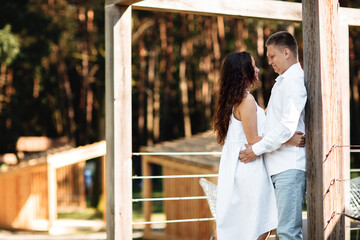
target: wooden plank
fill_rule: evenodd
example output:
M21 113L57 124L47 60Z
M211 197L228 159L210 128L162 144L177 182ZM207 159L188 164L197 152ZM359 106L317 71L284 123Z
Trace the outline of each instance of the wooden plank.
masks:
M126 7L107 5L105 11L106 76L106 126L107 158L106 162L107 202L107 237L109 240L128 239L132 239L132 175L131 118L131 44L132 6Z
M207 0L195 0L197 1L189 0L146 0L132 5L133 9L140 10L176 12L207 15L214 15L218 16L220 15L236 17L261 18L264 19L272 19L290 21L302 21L301 3L261 0L256 1L238 0L230 0L226 1L220 0L213 0L210 2Z
M301 3L285 2L270 0L251 1L243 0L222 1L222 0L211 1L211 5L207 0L199 0L195 1L187 0L148 0L135 3L133 3L133 9L140 10L176 12L207 15L214 15L218 16L220 15L236 17L241 17L280 20L289 21L294 21L298 22L302 21L302 8ZM360 26L360 9L340 7L340 14L346 16L349 25L356 26ZM110 1L111 2L116 2L116 0Z
M140 1L143 1L141 0L106 0L105 2L105 6L114 5L112 4L124 5L128 6L132 4L136 3Z
M152 184L151 179L144 179L143 182L143 187L142 198L151 198L152 196ZM143 214L145 221L149 221L151 220L152 208L152 202L148 201L150 202L143 202ZM144 159L142 162L142 171L144 176L151 176L151 167L149 162ZM151 232L151 225L145 225L144 234L147 234Z
M0 178L3 177L7 178L6 177L11 175L18 174L25 172L31 171L34 169L42 168L46 168L47 166L47 164L45 160L43 162L39 162L35 164L31 164L31 159L29 164L19 165L12 167L9 169L5 171L0 171Z
M339 25L339 14L336 0L303 0L303 19L304 64L305 78L308 94L308 103L306 109L307 161L307 179L308 235L315 239L344 239L345 234L344 223L344 217L337 214L342 212L344 208L344 185L336 181L332 184L333 179L343 179L347 170L349 173L349 166L343 166L344 157L339 148L333 149L326 159L326 156L334 144L342 144L342 118L343 110L341 86L343 77L341 72L337 71L340 51L338 35Z
M105 141L101 141L96 143L83 146L77 148L62 152L53 154L54 155L49 155L47 158L48 163L52 165L52 167L57 168L63 167L66 166L84 161L98 157L104 156L106 153L106 143Z
M340 14L342 18L341 22L346 21L348 25L355 26L360 26L360 9L351 8L341 7L340 10Z
M218 167L203 167L191 164L191 163L182 162L174 160L169 159L163 156L144 156L141 158L145 158L151 163L152 163L160 165L164 167L168 167L181 169L183 170L190 169L197 174L206 174L210 173L213 174L217 174L218 172Z
M48 201L48 212L49 223L48 225L49 231L51 234L53 230L52 228L53 224L57 218L57 191L56 172L56 168L52 167L51 164L48 164L47 175Z
M342 99L342 145L350 146L350 94L349 96L350 88L350 66L349 43L349 26L345 19L343 19L347 16L341 15L340 19L339 34L339 43L340 51L338 55L338 68L340 79L342 80L340 83ZM343 179L350 179L350 171L347 170L350 169L350 148L346 147L341 149L343 156L343 163L342 167ZM350 204L350 181L345 181L347 182L343 182L343 188L345 192L345 196L344 200L345 202L345 206ZM345 239L350 240L350 219L345 217Z
M102 157L102 190L103 204L102 209L103 207L103 219L105 223L106 221L106 155Z

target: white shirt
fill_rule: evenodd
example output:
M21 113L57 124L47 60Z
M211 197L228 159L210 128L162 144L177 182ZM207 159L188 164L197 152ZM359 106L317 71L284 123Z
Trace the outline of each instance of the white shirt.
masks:
M293 65L281 75L278 76L272 90L267 109L265 126L263 139L252 146L252 150L256 155L260 155L264 153L265 162L270 176L291 169L297 169L305 171L306 159L306 152L304 147L297 147L285 144L281 145L291 138L293 134L297 131L305 132L305 111L304 109L307 98L307 94L304 82L304 73L299 62Z

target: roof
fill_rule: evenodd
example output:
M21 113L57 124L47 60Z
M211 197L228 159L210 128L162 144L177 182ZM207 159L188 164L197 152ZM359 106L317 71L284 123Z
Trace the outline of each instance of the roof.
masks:
M215 134L211 130L206 132L194 135L188 138L183 138L175 140L162 142L151 146L145 146L140 148L140 152L172 152L170 153L179 152L214 152L214 155L198 155L194 156L184 155L169 155L155 156L161 158L197 165L205 167L216 168L219 166L220 156L217 152L221 152L222 147L217 143Z

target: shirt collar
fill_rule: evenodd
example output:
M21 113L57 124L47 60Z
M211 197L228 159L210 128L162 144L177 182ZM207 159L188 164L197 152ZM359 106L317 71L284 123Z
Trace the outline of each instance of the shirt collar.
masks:
M299 62L298 62L294 64L287 69L283 74L279 75L279 78L281 75L282 79L288 77L289 75L293 75L296 71L297 72L298 69L301 69L301 66Z

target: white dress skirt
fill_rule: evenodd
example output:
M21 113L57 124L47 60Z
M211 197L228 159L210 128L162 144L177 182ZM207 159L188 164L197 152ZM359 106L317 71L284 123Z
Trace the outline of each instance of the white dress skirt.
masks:
M217 234L217 240L256 240L260 235L277 227L277 210L274 189L270 178L268 175L262 156L251 162L246 164L242 163L238 158L240 150L245 148L244 144L247 143L243 127L242 122L236 119L232 113L224 146L223 146L219 170L219 174L217 190L216 212ZM261 136L265 123L266 117L263 109L257 106L257 119L258 135Z

